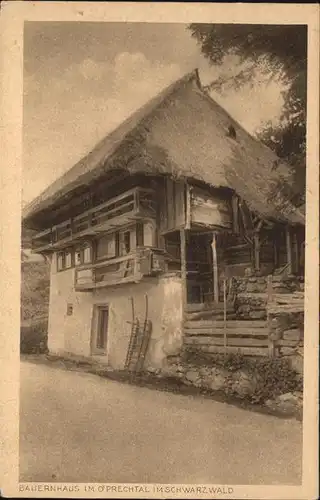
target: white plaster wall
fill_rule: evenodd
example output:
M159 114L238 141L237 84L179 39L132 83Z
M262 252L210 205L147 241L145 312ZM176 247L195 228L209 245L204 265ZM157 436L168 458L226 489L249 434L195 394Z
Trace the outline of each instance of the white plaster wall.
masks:
M127 285L93 291L93 302L97 305L109 304L109 318L106 362L114 369L123 369L130 339L131 331L132 313L130 297L134 298L135 315L143 325L145 317L145 294L148 294L148 318L152 323L152 330L150 342L146 358L146 366L160 368L165 362L167 356L178 352L182 344L182 292L181 279L175 276L150 279L137 284Z
M94 304L109 304L109 318L108 329L107 352L106 362L113 368L122 369L124 365L127 353L131 332L132 313L130 297L134 298L135 315L142 324L145 316L145 293L148 293L149 307L149 317L155 324L159 319L159 314L157 318L159 299L161 303L161 291L155 279L151 282L144 282L137 284L128 285L128 284L110 288L99 289L94 292Z
M109 318L106 356L99 356L99 361L104 362L116 370L124 368L131 332L132 313L130 297L134 297L135 315L143 325L145 317L145 294L148 294L148 318L152 323L152 332L145 366L159 368L164 364L167 356L178 352L182 344L182 295L181 278L174 276L147 279L138 284L127 284L108 288L98 289L92 292L75 292L74 287L74 269L67 270L60 272L56 272L56 259L53 258L51 272L50 304L48 346L51 353L71 353L76 355L91 356L91 334L92 330L94 306L101 305L109 305ZM67 315L67 303L73 305L73 312L72 316Z
M68 352L83 356L90 356L90 351L91 322L92 314L92 294L85 292L76 292L74 289L74 269L68 269L57 273L56 258L55 254L52 259L51 266L50 301L49 312L48 335L48 347L50 352L55 353ZM67 304L72 304L74 313L70 316L67 315Z
M182 321L183 317L182 286L180 277L174 275L170 276L165 276L159 279L159 291L161 294L161 298L159 297L158 309L154 318L152 335L146 360L146 366L157 368L161 368L165 364L167 356L178 354L182 345L183 335L183 328Z

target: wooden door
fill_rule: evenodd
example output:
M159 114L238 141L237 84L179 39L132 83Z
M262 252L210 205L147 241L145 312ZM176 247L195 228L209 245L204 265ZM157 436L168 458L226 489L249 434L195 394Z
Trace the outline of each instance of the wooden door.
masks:
M97 306L97 314L96 329L95 334L93 337L93 350L92 348L94 354L106 354L107 346L108 334L108 330L109 310L108 306Z

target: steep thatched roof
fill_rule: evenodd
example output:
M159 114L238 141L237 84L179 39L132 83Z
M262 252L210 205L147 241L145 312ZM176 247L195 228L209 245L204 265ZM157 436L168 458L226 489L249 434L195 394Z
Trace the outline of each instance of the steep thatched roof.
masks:
M231 188L246 201L251 209L262 216L292 223L304 223L304 214L289 203L284 203L278 187L285 180L290 178L290 169L269 149L250 135L219 105L202 89L197 69L171 85L133 114L95 147L92 151L49 187L24 209L23 217L26 223L40 213L53 209L77 191L116 171L123 170L130 174L140 173L153 174L166 174L177 178L196 179L213 186Z

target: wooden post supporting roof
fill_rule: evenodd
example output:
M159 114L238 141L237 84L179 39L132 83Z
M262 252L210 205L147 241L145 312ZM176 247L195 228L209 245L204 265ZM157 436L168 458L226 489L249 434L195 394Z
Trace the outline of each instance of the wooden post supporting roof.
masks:
M260 238L259 233L255 233L254 236L254 259L254 266L255 270L259 271L260 269Z
M276 353L275 347L275 343L273 335L272 336L271 320L269 312L269 307L273 299L273 290L272 277L270 274L267 278L267 323L269 332L268 339L268 349L269 355L270 357L274 357Z
M185 312L186 307L187 303L187 276L186 255L186 232L184 228L180 230L180 241L181 263L181 276L182 282L183 304L183 311Z
M218 303L219 301L219 288L218 273L217 252L217 239L216 234L217 233L213 232L212 237L212 241L211 245L212 251L213 271L213 289L214 303Z
M286 245L287 255L288 273L291 274L292 274L292 247L291 234L290 227L288 226L286 226Z
M233 194L231 202L232 204L232 215L233 227L233 231L235 234L239 234L240 230L239 223L239 201L238 196L234 195Z
M186 229L190 229L191 227L191 187L186 181L185 186L185 197L186 199L185 206L186 204L185 209L186 216L185 225Z
M297 233L295 230L292 236L293 240L292 244L293 260L293 264L292 269L293 267L293 272L298 273L299 271L299 247L298 242Z

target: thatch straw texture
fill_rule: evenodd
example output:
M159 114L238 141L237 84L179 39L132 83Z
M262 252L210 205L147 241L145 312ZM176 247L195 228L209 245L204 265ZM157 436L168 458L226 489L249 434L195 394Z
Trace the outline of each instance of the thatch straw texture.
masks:
M85 157L47 189L26 208L23 215L26 222L41 212L49 210L59 205L65 197L84 187L89 186L107 173L122 169L128 173L164 174L179 178L200 180L212 186L230 188L245 200L251 209L263 217L295 223L304 223L304 214L289 203L285 203L278 191L279 183L290 179L290 169L285 163L281 162L273 152L251 136L220 106L202 89L196 70L171 85L131 116L103 140ZM228 132L230 125L235 129L236 137L229 137Z

